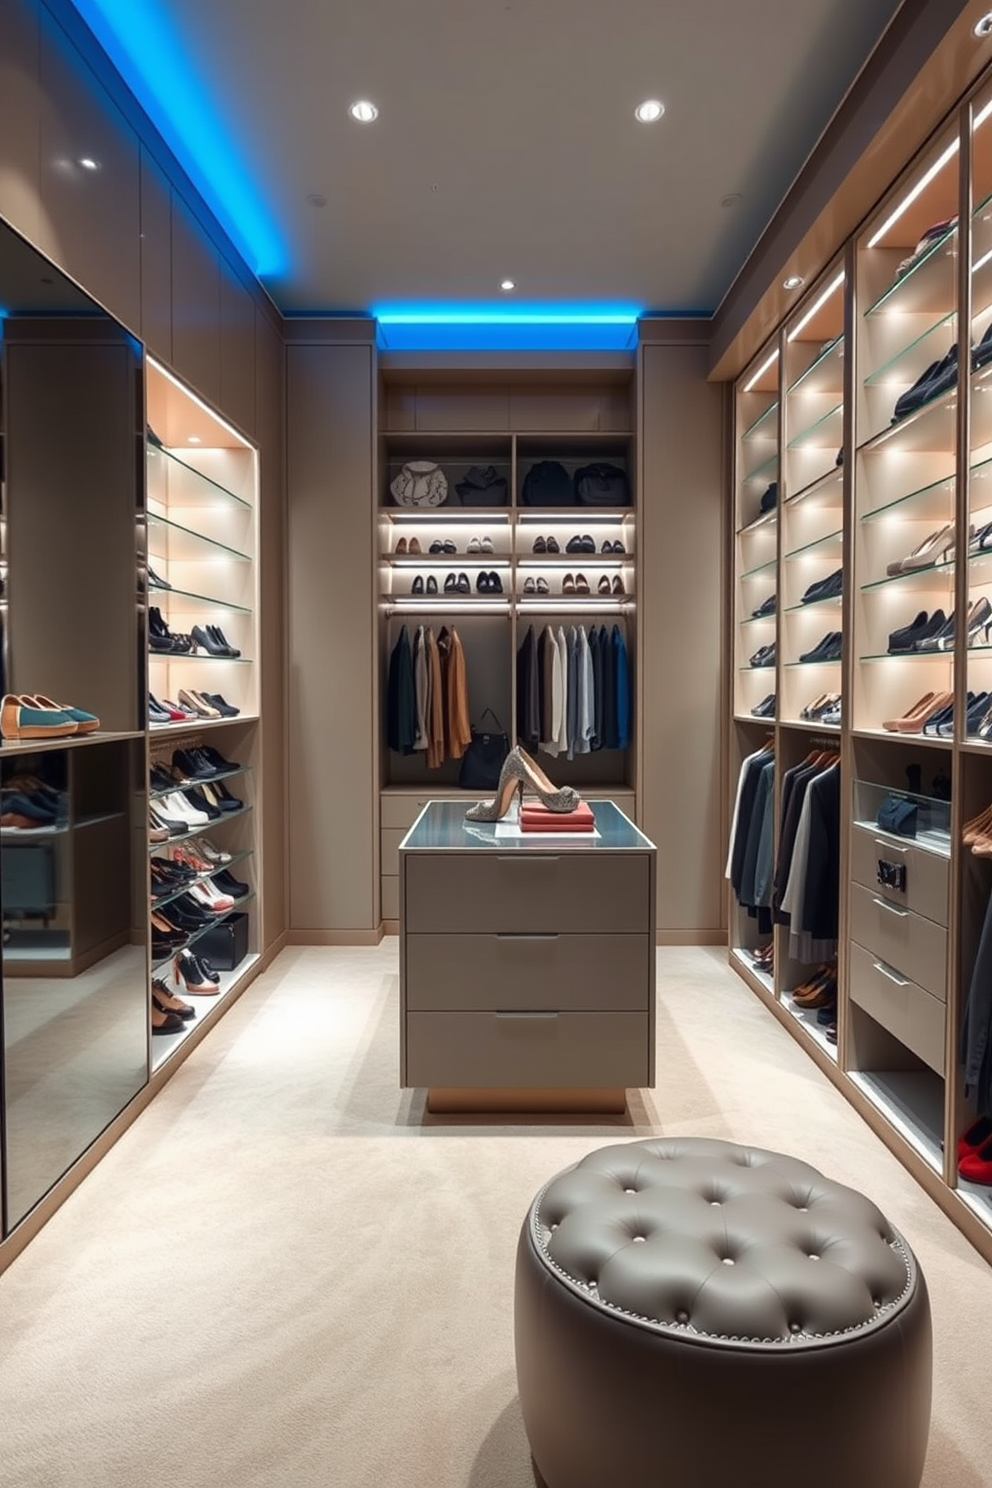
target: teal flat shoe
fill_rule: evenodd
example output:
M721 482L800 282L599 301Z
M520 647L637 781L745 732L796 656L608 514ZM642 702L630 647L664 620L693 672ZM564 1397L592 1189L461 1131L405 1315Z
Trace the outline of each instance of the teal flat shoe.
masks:
M44 710L50 710L63 713L77 725L76 732L80 734L88 734L100 728L100 721L97 716L71 706L57 704L42 695L35 695L31 697L22 697L22 703Z
M64 710L35 706L35 699L27 702L18 696L7 694L0 704L0 735L8 740L37 739L72 736L78 732L78 725Z

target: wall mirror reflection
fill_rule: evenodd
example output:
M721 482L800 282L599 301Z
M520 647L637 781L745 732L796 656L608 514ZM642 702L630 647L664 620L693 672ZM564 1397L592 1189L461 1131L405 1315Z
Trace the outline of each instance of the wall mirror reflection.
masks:
M133 337L7 226L0 221L0 781L0 898L3 926L3 1075L0 1121L4 1234L24 1217L146 1082L148 1069L147 854L145 843L143 600L140 585L144 500L141 348Z

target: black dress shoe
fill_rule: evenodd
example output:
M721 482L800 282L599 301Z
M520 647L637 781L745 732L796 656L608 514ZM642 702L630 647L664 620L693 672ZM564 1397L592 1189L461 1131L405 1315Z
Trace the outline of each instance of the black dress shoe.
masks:
M759 618L774 615L777 607L777 594L772 594L766 598L759 607L752 612L753 618Z
M424 578L420 575L416 575L413 580L410 593L414 596L421 596L425 593L424 582Z
M545 554L547 551L547 542L544 536L539 536L535 538L532 547L533 554Z
M438 595L438 584L435 576L432 574L426 578L426 594L431 595Z
M503 594L503 588L499 574L495 571L490 571L488 575L489 593L494 594Z
M212 656L219 657L227 657L231 655L230 649L226 644L220 643L209 633L209 628L194 626L190 634L195 645Z
M580 539L581 543L580 552L595 554L596 550L595 542L591 535L587 534L583 534Z
M225 717L234 717L239 716L241 710L228 702L219 694L212 694L201 692L201 696L203 696L209 704L216 708L221 715Z
M457 578L455 574L451 573L447 575L444 584L444 593L448 594L456 592L457 588Z
M238 658L242 655L240 649L233 646L227 639L224 633L220 627L216 625L208 625L205 628L218 644L225 647L229 655L233 658Z
M432 555L441 555L444 551L444 545L441 541L436 539L429 545L429 553Z
M547 538L546 549L549 554L556 554L560 553L560 548L557 540L553 535L551 535Z
M443 552L448 555L456 553L458 550L453 540L449 539L443 541Z
M584 551L582 536L576 535L569 539L566 545L566 553L571 554L578 553Z
M486 594L490 593L490 578L487 572L481 571L477 574L476 583L476 591L481 594Z
M456 592L463 594L469 594L471 591L470 581L465 573L459 573L455 586Z
M837 661L841 658L842 632L831 632L824 636L815 648L805 653L800 654L799 661L803 663Z
M889 654L912 652L915 648L916 641L923 638L928 632L930 618L926 610L921 610L910 624L889 634L887 650ZM935 611L935 615L940 615L940 626L944 623L943 611Z

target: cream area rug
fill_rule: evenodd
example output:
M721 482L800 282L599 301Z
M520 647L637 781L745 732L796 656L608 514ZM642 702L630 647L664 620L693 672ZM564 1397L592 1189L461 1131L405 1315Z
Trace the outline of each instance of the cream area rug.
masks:
M992 1272L713 949L659 949L658 1088L632 1095L629 1118L544 1120L425 1117L423 1094L398 1087L397 942L371 949L300 948L286 951L252 987L0 1281L0 1483L6 1488L535 1488L515 1388L512 1327L514 1249L521 1220L535 1192L550 1175L596 1146L655 1134L715 1136L787 1151L868 1192L915 1248L929 1283L935 1326L934 1418L924 1488L987 1488L992 1479L992 1414L988 1402ZM837 1427L824 1400L824 1431ZM733 1488L760 1488L743 1476Z

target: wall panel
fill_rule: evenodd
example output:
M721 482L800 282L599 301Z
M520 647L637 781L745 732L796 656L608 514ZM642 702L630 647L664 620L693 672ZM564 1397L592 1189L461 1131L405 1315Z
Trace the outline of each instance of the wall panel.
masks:
M246 434L253 437L256 429L256 324L255 307L251 296L223 258L220 262L219 295L220 333L220 402L226 413Z
M149 351L156 357L172 364L172 291L171 190L168 181L146 150L141 151L141 335Z
M39 243L41 231L40 191L40 134L42 99L40 85L40 40L37 13L27 0L5 0L0 6L0 215L18 226L19 231L35 243Z
M174 369L205 397L221 407L220 269L218 253L207 240L186 205L173 193L172 220L172 337Z
M260 663L263 760L261 837L263 842L264 910L261 943L267 947L284 931L287 921L286 723L286 657L284 616L285 594L285 474L284 442L285 356L281 338L261 312L257 315L255 364L257 368L255 424L260 445L260 526L259 539L261 628L260 639Z

